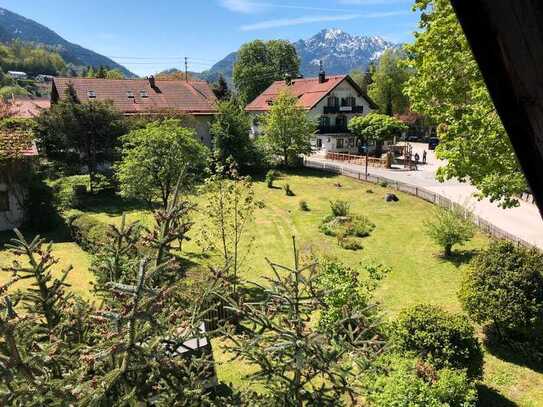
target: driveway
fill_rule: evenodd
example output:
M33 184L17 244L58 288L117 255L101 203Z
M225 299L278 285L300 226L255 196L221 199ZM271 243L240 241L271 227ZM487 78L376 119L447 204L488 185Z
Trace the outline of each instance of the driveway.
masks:
M533 204L522 201L519 207L508 209L502 209L487 199L479 200L473 194L478 191L469 184L452 180L441 183L434 178L437 168L444 163L436 158L434 152L427 149L427 144L419 143L411 143L413 147L413 152L418 152L421 158L423 150L427 150L427 165L419 165L418 171L407 171L400 167L389 169L368 167L368 172L373 175L381 176L415 186L424 188L444 196L472 210L472 212L499 228L542 249L543 249L543 222L537 207ZM352 171L363 173L365 169L363 166L333 161L334 165L341 166ZM325 161L322 157L316 155L311 157L312 160Z

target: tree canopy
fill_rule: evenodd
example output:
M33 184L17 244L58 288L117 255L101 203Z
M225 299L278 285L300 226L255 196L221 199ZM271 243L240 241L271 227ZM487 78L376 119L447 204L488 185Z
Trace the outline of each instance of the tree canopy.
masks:
M253 100L272 83L276 80L284 79L285 75L290 75L294 77L298 75L300 62L294 47L290 42L282 40L273 40L265 42L260 40L256 40L245 44L240 48L233 70L233 79L236 86L243 101L247 103Z
M410 76L410 70L406 65L402 63L403 56L400 50L387 49L380 57L374 71L371 74L371 82L366 83L368 94L376 103L379 107L380 112L389 115L405 113L409 107L409 99L403 92L407 81Z
M414 7L421 12L420 31L416 36L414 44L406 46L410 57L408 64L416 73L407 81L406 92L410 99L412 110L427 116L438 125L438 132L440 143L436 150L437 157L446 160L447 164L440 168L437 175L440 180L456 178L462 181L468 181L478 189L481 196L485 196L505 207L510 207L518 204L517 196L526 190L526 183L504 128L497 113L466 39L448 0L418 0Z
M301 154L307 154L311 152L310 138L315 130L315 124L311 122L303 108L298 105L298 98L289 93L288 90L283 90L279 95L271 107L269 112L264 116L264 139L267 147L271 153L282 157L285 165L292 164L294 159Z
M44 74L55 75L65 68L65 63L63 59L58 53L44 47L40 47L17 40L9 44L0 44L0 68L5 71L11 70L22 71L30 75Z
M406 130L407 126L399 120L393 117L383 114L373 112L363 116L357 116L351 119L348 125L353 134L362 140L378 142L378 143L397 135Z
M121 191L124 195L142 199L150 203L158 199L165 209L166 208L180 178L182 178L185 187L193 180L202 176L206 163L208 151L206 147L197 139L194 130L182 127L181 122L175 119L168 119L160 122L150 122L145 128L133 131L122 137L123 149L121 162L117 165L117 176L121 185Z

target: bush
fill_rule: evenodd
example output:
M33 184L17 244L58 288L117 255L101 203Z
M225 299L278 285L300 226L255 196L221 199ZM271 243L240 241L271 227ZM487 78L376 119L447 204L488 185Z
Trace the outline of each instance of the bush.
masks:
M359 215L342 217L340 216L329 215L324 218L320 226L320 231L328 236L334 236L336 237L341 234L346 236L363 237L367 236L374 230L375 226L367 217Z
M447 368L466 369L468 377L482 377L483 356L480 344L475 337L474 329L465 316L458 314L451 314L435 306L429 305L416 305L402 311L392 326L391 337L392 342L397 350L404 354L412 352L438 369Z
M343 249L356 251L362 249L363 247L358 241L342 233L337 235L337 237L338 245Z
M305 211L310 211L310 209L307 202L308 201L302 200L299 202L299 206L300 210Z
M372 194L375 192L371 189L367 189L366 192L367 193Z
M371 324L379 318L377 307L371 307L373 300L373 293L383 278L390 270L382 265L365 265L363 274L369 277L361 278L361 273L335 260L325 258L319 261L318 268L317 287L322 293L323 308L319 315L318 326L321 331L337 334L345 328L343 322L347 315L351 315L359 313L367 316L368 335L373 336L379 333L376 328L379 324Z
M385 181L381 181L380 180L379 185L384 188L388 187L388 182Z
M456 208L450 209L436 208L432 219L424 223L428 236L437 244L444 248L444 256L451 256L453 245L461 245L473 238L475 230L475 226L470 219L465 219L460 209Z
M273 188L273 182L277 179L278 175L277 171L273 170L270 170L266 173L265 180L268 188Z
M338 201L330 201L330 206L332 214L335 217L345 217L349 215L350 205L348 202L340 200L336 200Z
M519 334L530 334L534 327L542 321L543 311L543 255L535 250L530 250L517 246L510 242L496 241L478 255L475 258L464 276L459 293L459 297L464 309L474 321L480 324L492 324L502 334L512 335L514 330Z
M107 233L109 228L107 224L97 220L86 214L78 214L69 218L69 226L73 240L76 242L85 250L92 253L97 253L102 245L107 241Z
M25 226L36 232L46 232L53 228L62 221L53 206L54 198L53 190L36 175L30 180L25 198Z
M77 175L61 178L52 182L51 185L53 189L54 195L55 206L60 209L80 208L81 204L81 200L84 195L83 190L89 183L89 179L88 175Z
M386 355L380 359L376 365L376 372L367 376L365 383L367 398L371 406L378 407L403 406L447 407L469 407L477 405L477 392L475 386L469 379L464 372L450 369L435 370L431 367L414 359L404 359L396 355L392 356Z
M295 196L294 192L291 189L289 183L285 184L283 188L284 188L285 194L287 196Z

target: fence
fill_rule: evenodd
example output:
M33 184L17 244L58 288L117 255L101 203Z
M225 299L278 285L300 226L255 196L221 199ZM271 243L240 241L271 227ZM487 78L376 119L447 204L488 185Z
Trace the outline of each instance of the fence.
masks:
M401 182L384 177L353 171L336 164L304 158L304 166L311 168L332 172L362 181L378 184L384 184L398 191L412 195L444 208L456 208L463 212L466 217L469 216L481 231L495 238L508 240L528 248L535 248L541 250L534 245L502 229L495 226L486 220L472 213L461 205L452 201L448 198L426 189Z
M342 153L326 152L326 159L338 161L346 162L350 164L365 165L366 156L353 155ZM372 157L368 157L368 165L375 167L387 167L387 159L378 158Z

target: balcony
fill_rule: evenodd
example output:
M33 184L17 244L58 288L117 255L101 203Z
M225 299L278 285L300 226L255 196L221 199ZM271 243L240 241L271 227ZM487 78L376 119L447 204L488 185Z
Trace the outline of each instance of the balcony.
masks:
M323 110L323 114L345 113L350 114L363 113L364 111L363 106L324 106Z
M350 133L350 130L346 127L348 126L319 126L317 130L318 135L319 134L331 134L346 133Z

